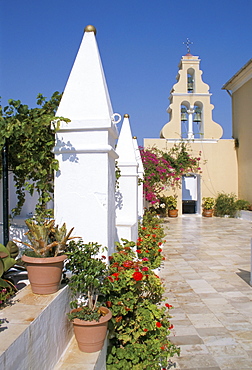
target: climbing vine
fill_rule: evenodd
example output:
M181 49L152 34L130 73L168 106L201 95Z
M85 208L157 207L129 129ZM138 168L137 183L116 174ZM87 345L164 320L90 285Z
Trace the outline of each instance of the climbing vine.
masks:
M26 105L22 104L20 100L8 100L8 105L0 109L0 129L1 133L0 142L0 151L7 142L8 148L8 155L9 171L13 171L18 201L16 206L12 211L12 217L20 214L23 205L25 201L25 190L32 196L35 190L39 196L35 211L39 215L47 215L46 203L52 199L54 170L58 170L58 162L54 157L52 150L55 144L55 134L58 130L60 121L68 122L71 120L61 117L55 117L55 113L59 104L62 94L55 92L49 100L40 93L37 97L37 108L30 108ZM2 171L2 166L0 166L0 176Z

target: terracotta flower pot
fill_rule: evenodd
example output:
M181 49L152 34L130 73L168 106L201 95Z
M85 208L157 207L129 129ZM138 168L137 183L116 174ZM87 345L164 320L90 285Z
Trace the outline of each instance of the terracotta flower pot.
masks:
M87 321L78 319L74 319L73 321L74 332L80 351L88 353L91 353L99 351L102 349L107 332L108 321L111 319L112 315L111 311L106 307L102 307L103 311L108 312L97 321L93 320L94 321ZM75 312L79 309L75 309L70 312Z
M168 212L168 216L171 217L178 217L178 210L177 209L173 210L175 209L169 209Z
M28 275L29 280L31 285L32 292L36 294L44 295L53 293L58 292L62 274L63 263L67 256L63 255L55 257L41 258L36 258L23 255L22 259L26 264Z
M205 217L212 217L213 215L213 209L203 209L203 211L202 215Z

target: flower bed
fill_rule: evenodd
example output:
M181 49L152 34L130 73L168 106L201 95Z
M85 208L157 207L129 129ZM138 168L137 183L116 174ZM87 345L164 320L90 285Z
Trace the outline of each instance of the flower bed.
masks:
M141 253L138 249L136 254L134 250L135 243L123 239L123 244L117 244L117 252L110 256L109 276L106 281L108 289L107 298L107 306L112 312L112 319L109 326L109 332L110 344L108 349L107 364L107 370L124 369L166 369L172 366L170 358L176 354L179 354L179 348L170 342L168 337L173 326L170 320L171 317L169 311L173 307L168 303L162 304L163 300L164 287L159 277L154 273L152 269L159 266L162 259L160 243L162 243L163 231L156 219L149 212L145 213L144 222L145 226L140 226L141 236L138 240L138 248L141 244ZM154 226L157 234L149 233ZM149 257L143 257L146 253Z

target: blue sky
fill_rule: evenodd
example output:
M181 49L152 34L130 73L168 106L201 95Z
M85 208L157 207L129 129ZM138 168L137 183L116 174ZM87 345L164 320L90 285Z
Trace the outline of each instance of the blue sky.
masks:
M139 144L143 144L143 138L152 138L159 137L159 132L168 119L167 109L169 93L176 80L179 62L182 56L186 54L186 47L182 44L188 37L193 43L190 53L200 56L204 82L210 85L211 101L214 105L213 119L224 127L224 138L231 138L231 98L221 87L251 58L252 12L252 0L201 0L181 1L161 0L149 1L135 0L97 1L76 0L10 1L0 0L1 7L0 18L0 79L2 102L4 106L9 98L18 99L30 106L35 106L37 93L41 93L49 98L55 90L63 91L82 38L84 27L92 23L97 29L97 40L106 77L114 112L130 115L132 134L138 137Z

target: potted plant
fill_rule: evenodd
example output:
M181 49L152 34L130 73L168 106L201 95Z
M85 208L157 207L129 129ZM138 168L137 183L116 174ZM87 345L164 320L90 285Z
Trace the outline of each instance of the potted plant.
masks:
M168 196L166 201L168 212L168 216L171 217L176 217L178 216L177 201L177 196Z
M20 242L28 247L32 250L26 250L22 258L23 262L25 262L31 287L33 293L38 294L51 294L58 291L61 278L64 261L67 257L65 253L67 249L67 244L68 240L72 239L71 235L73 228L68 232L67 232L65 223L62 227L55 226L55 220L46 220L43 222L39 222L35 220L26 220L25 222L29 230L24 234L28 237L30 244L24 242Z
M205 217L212 217L215 204L215 202L214 198L210 197L205 197L201 200L203 201L202 204L203 211L202 215Z
M106 288L104 282L107 275L107 266L105 262L106 256L99 256L101 245L91 242L85 244L81 238L78 242L70 241L67 253L68 259L66 267L72 274L69 281L69 286L72 296L72 301L69 303L72 310L68 315L69 319L73 322L74 331L78 346L81 351L89 353L95 352L101 350L106 337L108 321L111 319L112 315L109 309L103 305L105 298Z

